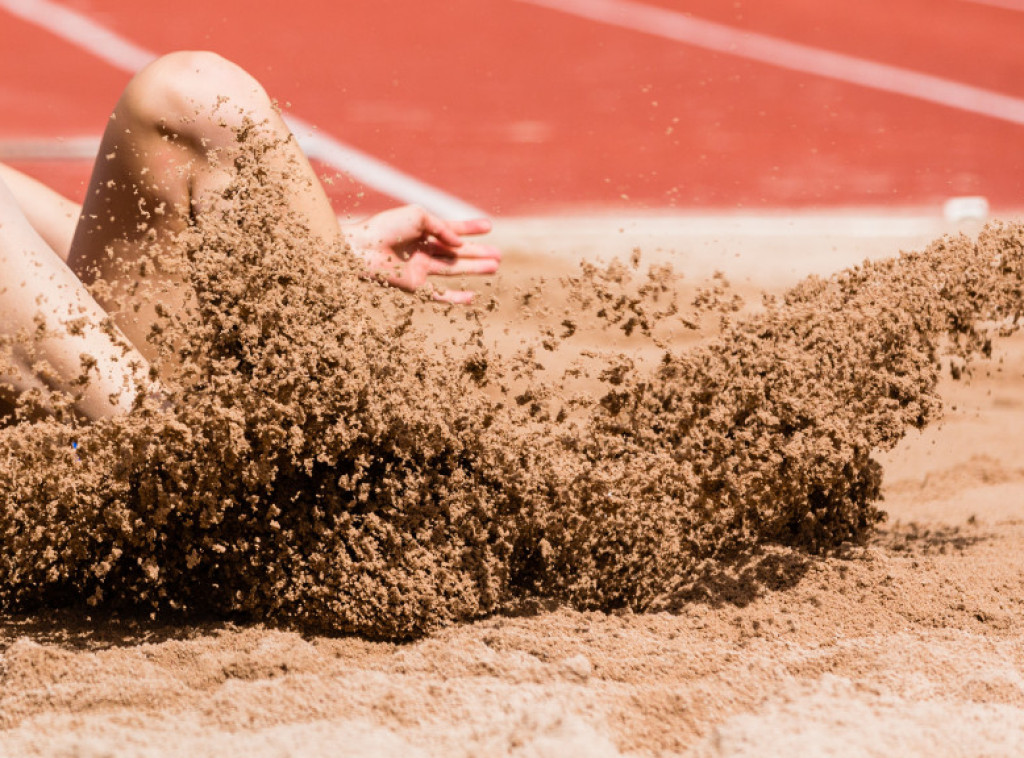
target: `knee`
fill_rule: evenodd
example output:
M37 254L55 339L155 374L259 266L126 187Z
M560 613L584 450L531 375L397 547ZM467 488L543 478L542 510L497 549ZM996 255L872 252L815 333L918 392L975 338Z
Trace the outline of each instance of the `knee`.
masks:
M258 81L241 67L215 53L203 51L179 51L162 56L141 70L129 84L118 106L118 111L126 111L130 118L156 125L165 124L175 131L213 118L224 127L239 124L247 117L260 122L274 112L272 101Z

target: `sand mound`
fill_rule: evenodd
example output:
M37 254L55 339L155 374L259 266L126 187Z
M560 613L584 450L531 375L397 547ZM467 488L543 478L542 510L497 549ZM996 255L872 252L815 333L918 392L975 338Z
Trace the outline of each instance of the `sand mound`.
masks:
M939 414L936 386L945 352L959 361L990 349L989 326L1015 321L1020 307L1024 229L992 226L977 239L945 239L921 253L805 282L751 318L725 317L719 333L698 348L679 352L659 342L658 323L693 321L671 304L672 274L658 270L636 282L628 265L586 270L570 286L576 320L591 316L649 342L661 355L654 368L628 353L591 355L559 377L544 369L543 354L570 349L577 321L563 317L556 332L540 317L535 341L507 357L488 347L486 309L455 312L451 340L433 338L418 327L418 302L365 281L344 251L316 249L259 159L269 146L254 140L240 148L226 211L204 217L181 238L177 261L164 252L161 265L184 272L194 295L186 309L160 315L151 335L169 405L143 396L131 415L84 426L65 413L0 431L0 608L72 602L257 617L318 629L400 639L539 596L567 600L582 608L672 609L682 598L709 591L705 579L716 563L768 542L820 551L856 539L877 522L881 467L870 457ZM729 313L735 307L710 289L699 304Z

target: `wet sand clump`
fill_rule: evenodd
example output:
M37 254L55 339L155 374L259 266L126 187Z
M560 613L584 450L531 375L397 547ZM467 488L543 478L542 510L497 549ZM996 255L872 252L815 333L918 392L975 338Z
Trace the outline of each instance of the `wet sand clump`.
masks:
M240 615L318 629L403 639L540 595L588 608L670 608L695 591L708 567L758 545L778 542L818 552L856 539L878 522L881 469L871 456L938 416L942 405L935 389L944 361L988 353L992 331L1015 323L1021 304L1024 228L992 225L977 240L945 238L925 251L801 284L751 318L726 317L718 335L693 350L664 347L653 370L622 354L590 357L601 389L583 394L543 374L528 356L570 348L572 329L511 357L487 347L485 309L454 314L465 325L450 342L424 332L417 315L422 303L364 280L350 255L317 247L262 168L257 146L240 153L226 211L203 218L185 233L178 247L194 296L185 310L160 313L151 336L166 397L142 396L134 413L86 426L63 413L0 429L0 607L11 608L65 602ZM628 302L631 313L683 319L671 309L640 302L666 293L653 286ZM621 310L602 308L622 328Z

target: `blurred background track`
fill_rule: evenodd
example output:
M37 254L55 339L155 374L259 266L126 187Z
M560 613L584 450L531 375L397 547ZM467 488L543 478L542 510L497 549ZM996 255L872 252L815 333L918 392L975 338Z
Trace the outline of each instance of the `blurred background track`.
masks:
M947 197L984 195L996 214L1024 206L1024 126L1011 118L1014 107L1024 110L1024 61L1018 43L1024 31L1024 3L963 0L869 0L855 4L829 4L798 0L644 0L643 4L604 0L483 0L256 3L239 0L178 0L173 6L113 0L0 0L0 159L9 161L80 200L88 176L90 141L97 138L133 64L114 64L76 43L66 18L78 18L147 53L209 48L235 60L256 75L289 112L317 127L317 134L354 149L471 206L499 216L853 209L939 213ZM749 33L781 45L880 64L881 75L896 69L1001 96L1008 116L981 114L811 72L794 70L742 55ZM660 8L677 21L713 22L740 41L729 53L635 28L637 19ZM330 190L340 212L362 215L395 201L362 178L336 180ZM597 7L609 11L617 23L581 17ZM329 159L319 166L326 176L337 172Z

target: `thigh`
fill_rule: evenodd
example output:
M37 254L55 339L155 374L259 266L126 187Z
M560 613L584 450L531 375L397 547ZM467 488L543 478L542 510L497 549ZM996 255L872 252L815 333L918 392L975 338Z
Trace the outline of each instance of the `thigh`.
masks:
M66 261L81 209L79 206L38 181L0 162L0 178L8 187L26 218L44 240L62 259Z
M188 224L189 214L188 163L193 158L185 146L173 136L173 124L162 125L153 121L137 104L137 78L121 97L106 127L67 260L69 267L85 283L92 286L97 300L113 317L126 336L140 349L144 349L152 309L145 308L137 312L119 308L128 292L140 281L144 271L151 274L153 258L160 256Z
M152 309L118 310L119 295L137 285L143 269L150 270L154 258L167 257L180 232L213 204L230 179L231 155L238 150L238 132L245 124L258 124L282 146L265 157L272 174L287 184L283 193L310 229L329 243L341 242L337 219L323 190L266 92L253 77L237 66L212 53L183 52L163 56L130 81L107 125L68 259L69 266L87 284L102 279L105 285L96 294L132 342L146 354L145 338L153 318ZM166 290L161 297L173 306L181 303L186 291L171 275L155 283Z

